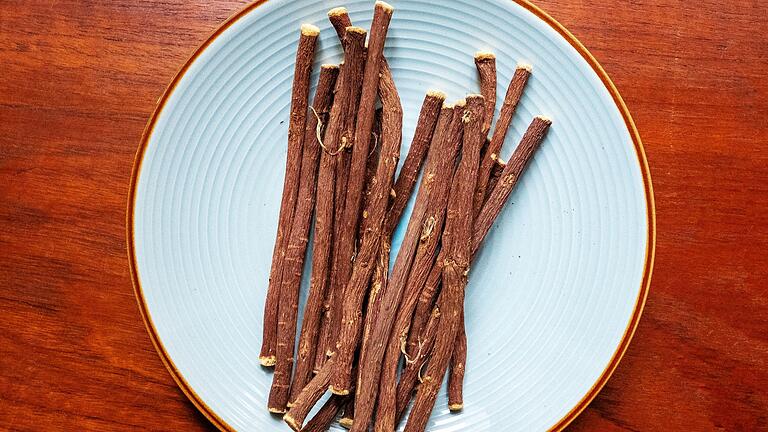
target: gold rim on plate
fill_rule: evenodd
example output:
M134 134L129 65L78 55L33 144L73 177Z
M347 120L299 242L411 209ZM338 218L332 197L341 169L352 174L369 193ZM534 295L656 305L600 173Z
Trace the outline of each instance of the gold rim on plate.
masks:
M637 129L627 107L615 86L598 62L582 43L561 24L541 9L527 0L511 0L532 13L549 25L576 49L599 77L611 95L620 112L632 139L643 178L647 213L647 241L643 274L640 290L631 318L617 348L603 372L590 389L570 411L548 430L553 431L561 431L577 417L589 404L604 386L615 370L622 358L635 332L648 295L655 255L656 223L655 204L651 179L645 152ZM205 49L220 35L239 19L269 0L256 0L233 15L220 25L190 57L175 76L162 95L145 128L135 158L130 180L126 220L127 245L132 283L144 323L148 331L153 344L165 366L182 391L202 414L218 428L223 431L236 431L218 416L195 392L176 367L160 340L145 301L137 271L134 238L134 214L137 182L146 147L159 115L176 86L190 66Z

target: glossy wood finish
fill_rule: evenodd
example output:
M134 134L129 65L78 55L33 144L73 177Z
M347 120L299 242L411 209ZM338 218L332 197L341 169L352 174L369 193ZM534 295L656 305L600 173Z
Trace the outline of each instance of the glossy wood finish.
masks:
M181 393L162 364L144 328L131 287L125 241L125 209L132 162L144 125L167 84L192 51L228 16L244 6L242 1L54 2L0 1L0 314L0 430L214 430ZM619 88L642 135L653 177L657 210L657 253L651 293L634 340L615 373L599 396L569 428L574 431L693 430L758 430L768 428L768 281L768 81L764 79L768 64L768 10L759 2L644 0L630 2L541 0L536 3L567 27L591 50Z

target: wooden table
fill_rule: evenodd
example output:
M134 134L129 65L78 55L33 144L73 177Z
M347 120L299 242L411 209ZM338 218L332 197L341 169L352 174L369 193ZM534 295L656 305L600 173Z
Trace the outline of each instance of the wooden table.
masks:
M217 25L243 5L243 1L76 1L0 1L0 336L0 430L213 430L177 388L151 344L138 311L129 276L125 234L125 213L129 176L141 132L159 96L183 62ZM768 430L768 190L768 9L762 1L674 0L595 1L539 0L538 4L569 28L596 56L621 90L643 137L653 177L658 217L658 248L651 292L636 336L619 368L595 401L571 426L572 431L615 431Z

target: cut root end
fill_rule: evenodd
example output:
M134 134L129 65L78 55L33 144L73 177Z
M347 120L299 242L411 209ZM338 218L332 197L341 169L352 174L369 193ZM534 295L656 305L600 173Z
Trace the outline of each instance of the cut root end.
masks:
M427 96L428 96L444 100L448 97L447 96L444 92L437 90L430 90L427 92Z
M339 424L343 427L347 429L348 429L352 428L354 424L354 420L352 418L344 417L339 420Z
M330 386L329 387L329 391L334 394L344 396L344 395L348 395L350 393L348 389L338 389L332 385Z
M346 32L351 33L355 33L363 35L364 35L368 34L366 30L360 27L354 26L348 26L350 27L346 27Z
M455 403L453 404L449 404L449 406L448 407L451 412L455 412L460 411L463 409L463 403Z
M276 357L274 356L260 356L259 360L261 365L267 367L274 367L276 363Z
M288 424L291 429L298 432L301 430L302 426L299 424L297 422L290 414L287 414L283 416L283 420Z
M337 7L330 9L327 14L330 17L347 15L348 13L347 9L344 7Z
M312 24L302 24L301 27L301 34L307 36L318 36L320 31L318 27Z
M518 69L523 69L528 71L529 72L533 71L532 70L532 65L527 63L518 63L516 67Z
M474 58L478 61L482 61L493 60L497 59L494 53L489 51L479 51L477 53L476 51Z
M394 7L387 3L379 0L375 2L375 7L380 8L387 12L391 13L394 9Z
M282 408L270 407L268 407L268 409L270 413L279 414L284 414L286 413L286 409Z

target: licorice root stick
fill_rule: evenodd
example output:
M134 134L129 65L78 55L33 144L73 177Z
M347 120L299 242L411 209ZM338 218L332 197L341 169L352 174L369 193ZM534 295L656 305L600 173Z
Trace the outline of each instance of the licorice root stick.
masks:
M420 167L430 146L445 95L437 91L429 91L424 99L410 149L393 189L394 197L388 211L383 231L380 249L380 256L375 269L365 315L363 338L361 344L361 350L366 346L373 326L377 321L380 299L379 294L385 288L389 274L389 269L391 238L408 200L413 191ZM389 70L385 62L382 70Z
M464 102L460 101L453 110L449 125L434 135L442 141L434 143L417 198L417 202L411 217L405 237L396 261L388 297L388 305L393 305L386 314L377 325L377 333L372 340L386 342L363 350L366 357L366 366L363 373L368 370L370 378L377 377L376 381L369 382L374 397L377 389L379 390L378 407L375 424L375 430L389 430L394 429L397 369L401 352L401 333L407 333L407 329L419 291L411 281L413 274L421 272L420 266L431 265L440 235L448 194L453 177L456 157L461 144L464 109ZM409 258L407 273L396 273L399 263L405 262L404 258ZM365 392L369 389L365 382L361 382L360 387ZM372 405L364 406L360 403L366 414ZM446 116L449 108L443 108ZM394 291L394 287L399 288L399 293Z
M474 257L495 220L503 208L523 172L541 143L551 123L546 117L537 116L532 121L509 161L505 165L498 182L489 195L478 216L473 222L472 249L472 256ZM419 298L419 303L414 314L409 340L409 352L416 352L419 338L423 337L425 324L429 316L429 312L439 285L444 263L444 254L442 250L431 270L426 283Z
M349 397L345 396L333 395L326 402L312 419L300 429L300 432L323 432L328 431L336 416L348 403Z
M464 376L466 368L467 346L467 339L464 318L464 312L462 308L462 314L459 332L451 359L448 382L448 407L450 411L459 411L463 409L463 388ZM491 172L491 177L488 186L488 190L492 192L499 180L506 164L497 158Z
M381 122L382 111L380 107L376 111L373 130L372 132L373 146L368 156L365 179L364 198L363 208L367 207L369 197L372 189L372 183L376 170L380 154ZM362 225L358 235L358 239L362 233Z
M281 279L284 258L299 186L300 166L308 104L310 78L319 30L315 25L302 24L296 56L291 102L288 137L288 150L286 162L286 170L278 222L278 228L274 248L264 312L262 345L259 358L262 366L274 366L276 362Z
M444 287L440 295L439 305L442 312L437 336L423 382L418 389L413 408L405 427L405 431L411 432L424 430L449 363L458 331L461 317L461 308L464 298L464 291L471 258L473 207L473 201L480 156L480 149L484 140L482 133L482 125L484 109L484 98L480 95L469 95L467 99L467 108L464 120L465 126L461 158L449 201L443 243L447 249L443 278Z
M345 31L346 27L353 26L347 10L345 7L337 7L328 11L327 15L338 36L339 39L343 47L346 43L345 38Z
M367 158L369 154L377 91L379 86L384 45L393 10L391 5L378 0L374 7L374 13L369 38L361 91L352 144L352 153L344 203L344 213L338 221L340 225L339 237L334 246L334 271L332 279L332 288L337 296L350 279L355 251L357 233L360 220ZM331 338L340 336L341 323L338 316L332 313ZM347 33L344 43L349 43Z
M415 183L429 147L440 112L440 108L444 101L446 95L437 91L429 91L424 99L411 146L393 188L393 195L384 226L380 249L380 255L371 285L368 302L366 308L363 337L360 348L365 347L373 326L377 321L380 300L379 293L385 288L389 274L389 269L391 238L407 203L414 189ZM381 70L389 72L389 67L385 62Z
M294 400L290 408L282 418L293 430L300 430L305 419L314 406L327 390L328 382L333 364L333 356L323 366L313 378L307 383Z
M368 345L373 327L378 323L381 304L380 294L387 288L389 273L391 238L406 204L414 188L419 168L413 165L422 165L417 160L424 160L431 141L445 96L442 92L429 91L425 97L410 149L393 190L394 197L388 211L380 247L380 254L374 274L365 311L363 337L360 346L362 352ZM389 69L385 62L383 69ZM369 422L370 415L364 419ZM361 380L358 376L358 385Z
M354 421L354 395L343 396L335 395L331 396L334 397L345 397L346 399L342 408L342 415L339 421L340 425L349 430L352 426Z
M481 51L476 53L474 58L479 77L480 87L480 92L485 99L485 110L482 130L483 135L487 136L490 130L495 109L496 101L497 74L496 67L496 58L494 54L490 52L485 52Z
M338 252L337 243L341 234L342 225L339 221L344 210L344 199L349 173L350 154L348 149L351 144L351 132L354 128L356 111L360 90L365 59L365 41L367 32L363 28L349 26L345 30L344 63L341 67L340 75L343 76L343 86L338 91L341 95L339 128L338 133L334 135L334 141L326 144L327 150L333 153L335 160L335 170L333 227L331 263L331 269L335 269ZM329 285L326 296L326 315L321 324L320 336L318 344L321 352L316 355L315 370L324 363L327 352L332 351L335 340L333 325L335 319L334 315L339 313L338 305L341 294L334 284L337 272L331 270L329 280Z
M463 409L463 384L467 353L467 341L465 329L463 306L462 308L458 332L451 356L448 383L448 407L450 411L459 411Z
M506 163L499 158L497 158L495 163L492 168L489 181L487 187L487 191L486 195L483 199L484 203L490 193L495 187L502 173Z
M321 151L320 142L324 126L327 122L333 97L333 91L339 70L338 65L322 65L310 116L307 121L301 169L301 177L296 209L284 264L282 289L299 291L303 266L315 202L319 160ZM317 330L322 310L323 292L315 286L310 288L301 328L298 353L290 400L292 400L310 379L314 363L315 350L317 343Z
M352 274L344 292L345 296L342 311L342 318L337 346L337 357L329 388L335 394L348 394L352 379L352 362L362 331L361 313L366 290L375 266L373 261L378 256L384 221L386 217L390 194L399 157L402 133L402 106L393 80L382 74L378 89L383 107L381 155L368 205L364 212L367 216L363 224L366 228L363 233L361 246L354 263ZM371 41L369 43L369 55L373 50Z
M394 195L387 218L385 232L393 232L397 225L410 197L418 177L418 173L424 162L429 145L439 114L440 108L445 99L445 94L438 91L429 91L423 102L413 139L408 153L404 161L394 187ZM332 8L327 14L343 45L347 43L344 37L344 28L353 25L345 7ZM391 71L388 66L385 57L382 61L381 74L392 80Z
M531 73L531 65L518 65L509 84L489 145L482 157L477 182L477 189L475 193L474 201L475 209L481 208L487 192L487 187L493 165L498 157L508 131L510 125L526 84Z
M396 424L398 424L402 418L410 400L418 379L420 378L420 373L432 350L438 327L440 315L440 311L439 307L435 306L430 313L422 335L419 340L418 350L412 357L407 360L400 376L400 380L397 385L396 398Z
M435 91L429 91L423 101L414 135L409 150L398 175L394 188L394 197L387 216L386 227L385 231L391 234L395 229L414 189L418 176L426 157L439 116L441 108L446 96L443 92Z

